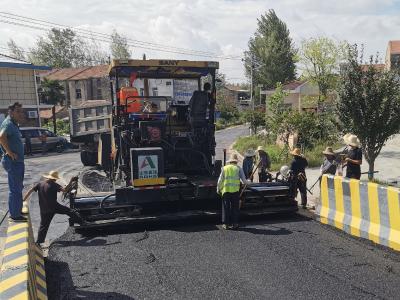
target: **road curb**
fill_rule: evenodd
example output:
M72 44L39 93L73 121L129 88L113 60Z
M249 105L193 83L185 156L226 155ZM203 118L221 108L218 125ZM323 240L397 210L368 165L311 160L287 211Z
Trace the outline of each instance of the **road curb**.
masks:
M34 242L31 220L28 211L28 222L21 223L9 222L2 260L2 266L0 272L0 299L47 299L47 291L45 267L42 249L37 246Z

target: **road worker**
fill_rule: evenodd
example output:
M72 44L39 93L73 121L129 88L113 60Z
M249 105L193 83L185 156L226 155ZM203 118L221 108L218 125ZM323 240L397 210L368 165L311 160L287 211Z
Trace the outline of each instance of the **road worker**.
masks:
M248 149L244 154L243 164L242 165L245 176L245 177L253 182L253 171L255 163L255 151L252 149Z
M293 160L291 164L290 169L292 171L294 182L295 182L296 194L297 196L297 191L299 191L301 196L301 205L305 210L307 203L307 186L306 188L307 179L305 171L305 169L308 165L308 162L306 158L301 154L301 150L299 148L295 148L291 153L292 156L293 154Z
M236 154L232 154L227 162L228 164L223 167L217 183L217 191L222 197L222 229L237 229L239 225L238 226L239 216L239 208L240 196L239 192L240 188L240 182L247 184L252 183L246 179L243 170L238 164L238 158Z
M362 153L362 151L360 147L360 142L357 136L356 135L352 135L347 139L347 143L351 148L348 152L345 159L346 167L347 167L346 172L346 176L347 178L360 179L361 175Z
M335 159L335 154L333 151L332 147L326 147L325 151L322 152L325 157L323 162L320 168L320 176L324 175L325 174L331 175L335 175L337 167L337 163Z
M258 169L259 182L266 182L270 178L270 174L268 172L271 166L271 162L270 158L268 154L262 146L259 146L257 149L256 165Z
M84 223L80 215L76 212L67 207L62 205L57 202L57 192L63 192L64 188L55 182L59 179L58 171L52 171L42 176L46 180L41 181L33 186L25 195L23 200L26 201L30 196L34 192L38 192L39 200L40 213L41 219L36 243L40 248L40 244L44 243L47 232L51 222L55 214L62 214L67 215L71 218L77 223L81 224Z

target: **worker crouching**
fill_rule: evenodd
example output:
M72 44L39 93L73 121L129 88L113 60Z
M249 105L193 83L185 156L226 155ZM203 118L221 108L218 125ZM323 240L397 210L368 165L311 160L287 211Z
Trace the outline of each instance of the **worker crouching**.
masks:
M236 154L230 156L230 158L227 162L228 164L223 167L217 183L217 191L222 197L222 229L237 229L239 225L239 211L240 193L239 195L240 187L240 182L247 184L252 183L246 179L243 170L238 164L238 158Z

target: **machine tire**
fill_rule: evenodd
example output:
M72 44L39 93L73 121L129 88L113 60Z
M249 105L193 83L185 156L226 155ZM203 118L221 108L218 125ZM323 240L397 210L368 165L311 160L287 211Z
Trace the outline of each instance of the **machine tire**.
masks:
M81 161L84 166L95 166L97 163L97 155L95 152L85 151L87 150L82 150L81 153Z
M214 164L214 175L215 177L219 177L220 173L221 173L222 165L222 160L216 160Z

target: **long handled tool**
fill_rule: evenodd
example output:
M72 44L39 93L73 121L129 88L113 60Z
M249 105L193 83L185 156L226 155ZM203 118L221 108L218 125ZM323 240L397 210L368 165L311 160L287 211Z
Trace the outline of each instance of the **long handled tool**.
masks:
M239 206L240 209L242 207L244 200L242 197L244 192L248 185L247 181L244 185L239 197L240 201ZM252 178L257 170L260 164L261 164L261 160L260 160L255 168L252 172L250 178Z

